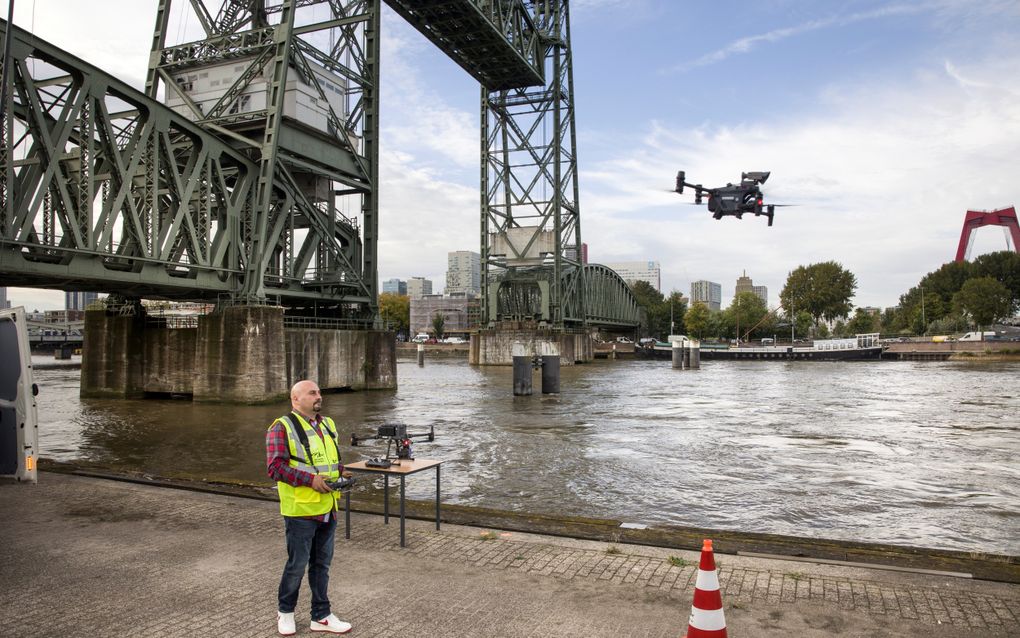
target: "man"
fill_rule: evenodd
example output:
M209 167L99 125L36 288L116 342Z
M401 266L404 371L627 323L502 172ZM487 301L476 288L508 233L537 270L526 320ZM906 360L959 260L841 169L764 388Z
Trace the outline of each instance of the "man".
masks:
M333 420L320 414L322 399L319 387L311 380L301 380L291 390L292 413L274 420L266 435L267 469L269 477L277 481L281 513L284 517L288 559L285 565L278 592L278 630L281 635L293 635L296 631L294 612L306 566L311 593L311 630L338 634L350 631L351 625L332 614L328 597L329 570L333 553L339 495L326 484L351 473L344 472L339 460L337 433Z

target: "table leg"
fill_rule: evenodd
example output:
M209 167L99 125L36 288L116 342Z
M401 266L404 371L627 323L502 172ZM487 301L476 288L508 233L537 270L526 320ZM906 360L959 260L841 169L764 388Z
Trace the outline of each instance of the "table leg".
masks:
M441 486L440 477L440 467L438 464L436 467L436 505L435 509L436 517L436 530L438 531L440 528L440 484Z
M348 490L345 494L345 538L350 540L350 491Z
M400 480L400 541L401 547L405 547L405 476L401 473Z
M384 477L384 524L388 525L389 511L389 476L387 473Z

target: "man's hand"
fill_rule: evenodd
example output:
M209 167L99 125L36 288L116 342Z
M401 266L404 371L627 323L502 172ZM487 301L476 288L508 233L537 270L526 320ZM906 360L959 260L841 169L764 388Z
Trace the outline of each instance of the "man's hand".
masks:
M351 478L354 474L350 471L344 470L340 475L344 478Z
M321 475L314 475L311 486L312 489L320 493L328 493L332 491L330 487L326 483L325 478Z

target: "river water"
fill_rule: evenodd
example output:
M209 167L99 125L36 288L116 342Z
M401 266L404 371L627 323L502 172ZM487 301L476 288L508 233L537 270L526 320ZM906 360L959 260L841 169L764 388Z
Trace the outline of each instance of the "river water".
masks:
M336 419L344 443L354 431L368 436L382 423L404 422L413 433L435 425L437 441L415 444L416 456L443 459L443 502L522 511L617 519L635 523L661 523L1020 555L1020 362L704 362L701 370L673 371L667 361L604 361L562 368L561 395L513 397L510 367L470 367L464 359L430 359L421 369L411 359L398 362L398 391L327 394L323 411ZM78 369L47 366L34 372L39 386L40 447L43 457L164 475L269 482L264 473L264 431L289 405L231 406L176 400L80 400ZM409 497L431 499L434 486L427 478L411 478L407 483ZM381 454L380 446L341 447L346 462Z

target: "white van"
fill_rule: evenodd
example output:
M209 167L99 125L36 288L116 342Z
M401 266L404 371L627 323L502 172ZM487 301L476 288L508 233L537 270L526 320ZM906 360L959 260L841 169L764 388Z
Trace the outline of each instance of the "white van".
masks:
M39 390L33 380L25 311L21 306L11 309L0 310L0 351L3 355L0 359L0 476L13 477L19 481L35 483L37 479L38 435L36 395Z
M418 333L412 338L411 343L426 343L430 339L430 335L427 333Z
M996 337L997 332L991 331L986 331L982 332L976 331L974 332L968 332L957 340L960 341L983 341L983 340Z

